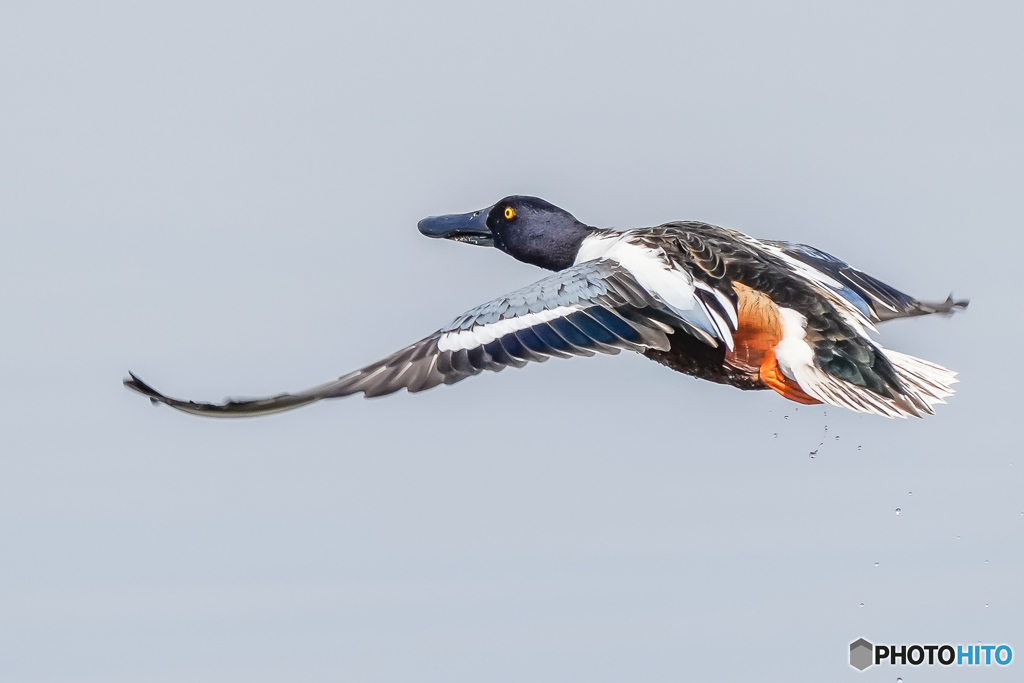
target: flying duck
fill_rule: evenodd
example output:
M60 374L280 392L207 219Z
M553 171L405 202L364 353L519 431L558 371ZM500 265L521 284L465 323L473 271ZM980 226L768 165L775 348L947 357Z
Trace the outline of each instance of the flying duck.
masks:
M188 413L214 417L244 417L277 413L325 399L360 393L372 398L405 389L416 392L510 366L519 368L530 362L631 350L679 372L746 390L770 389L801 405L822 403L891 418L934 414L934 406L953 394L956 373L936 364L882 347L869 336L881 321L930 314L948 314L966 307L969 301L922 302L808 245L756 239L742 233L700 222L672 222L653 227L620 231L590 227L559 207L533 196L509 196L487 208L469 213L424 218L417 226L423 235L499 249L516 259L555 272L531 285L474 308L427 337L364 368L304 391L251 400L229 400L220 404L199 403L166 397L132 374L123 384L153 400Z

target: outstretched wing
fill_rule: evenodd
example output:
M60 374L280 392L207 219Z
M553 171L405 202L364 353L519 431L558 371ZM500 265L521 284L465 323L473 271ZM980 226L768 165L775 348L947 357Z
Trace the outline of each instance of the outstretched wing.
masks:
M532 361L542 362L551 357L589 356L599 353L616 354L623 348L640 352L649 349L667 350L671 346L666 334L680 328L675 316L660 299L647 291L626 268L614 261L588 261L550 276L534 284L470 310L439 331L367 367L305 391L251 400L232 399L220 404L199 403L166 397L132 374L123 384L153 400L192 414L216 417L248 417L285 411L326 398L342 397L361 392L368 397L386 395L404 388L413 393L442 384L452 384L487 370L499 371L508 366L521 367Z
M948 315L959 309L964 309L969 304L969 300L954 300L950 294L944 302L925 302L916 299L855 268L827 253L808 245L778 241L764 242L774 247L785 255L827 276L838 284L839 288L832 287L837 293L855 306L873 322L882 322L893 319L938 313Z

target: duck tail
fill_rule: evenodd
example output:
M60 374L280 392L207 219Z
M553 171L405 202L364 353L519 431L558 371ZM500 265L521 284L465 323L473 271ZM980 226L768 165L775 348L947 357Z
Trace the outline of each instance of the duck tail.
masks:
M770 359L769 364L761 367L761 378L765 385L792 400L803 403L824 403L846 408L857 412L874 414L890 418L922 417L936 413L933 406L945 402L945 398L954 395L953 385L958 381L955 372L928 361L873 345L877 354L888 360L895 382L890 381L888 395L883 395L860 384L856 384L826 371L812 362L786 362L793 377L782 376L777 360ZM794 381L800 389L799 394L794 393L789 387ZM783 382L773 382L773 372Z
M903 387L903 397L913 404L919 411L929 414L934 414L933 405L946 403L944 399L956 393L951 386L959 381L956 377L957 373L932 362L888 349L881 350L887 359L891 362Z

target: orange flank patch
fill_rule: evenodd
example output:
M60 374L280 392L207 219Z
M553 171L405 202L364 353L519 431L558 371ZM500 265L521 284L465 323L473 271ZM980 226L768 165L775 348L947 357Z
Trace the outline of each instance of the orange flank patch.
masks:
M734 289L738 296L738 329L733 333L734 348L726 353L726 362L733 366L750 372L755 375L759 372L765 354L776 347L782 335L777 306L768 296L737 282L733 282Z
M794 381L787 378L779 370L774 351L782 336L781 326L777 306L767 295L735 281L734 288L738 296L738 328L733 335L734 349L726 352L725 361L732 366L749 372L767 386L788 399L803 404L816 404L821 402L805 394Z

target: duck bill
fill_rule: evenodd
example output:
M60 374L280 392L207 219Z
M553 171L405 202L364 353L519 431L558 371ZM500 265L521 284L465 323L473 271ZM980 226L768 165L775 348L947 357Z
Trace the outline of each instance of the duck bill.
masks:
M422 234L434 238L441 238L481 246L493 246L493 236L486 223L491 207L473 212L429 217L419 221L418 228Z

